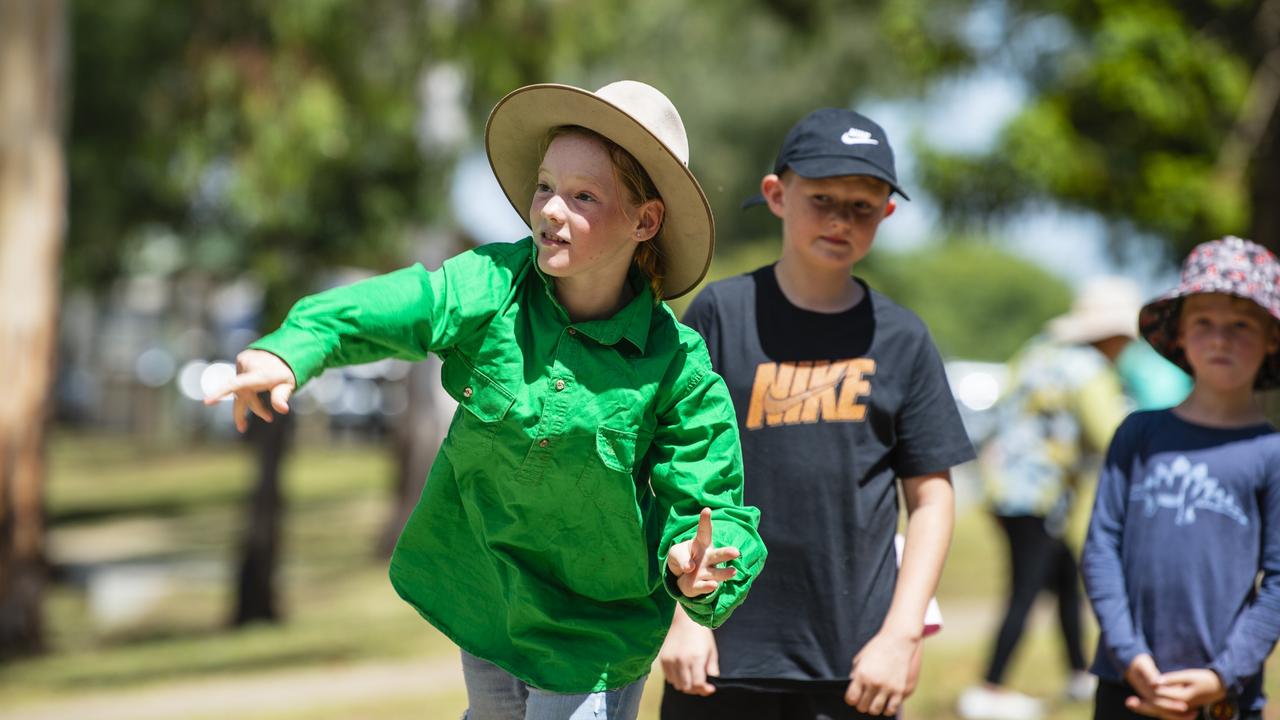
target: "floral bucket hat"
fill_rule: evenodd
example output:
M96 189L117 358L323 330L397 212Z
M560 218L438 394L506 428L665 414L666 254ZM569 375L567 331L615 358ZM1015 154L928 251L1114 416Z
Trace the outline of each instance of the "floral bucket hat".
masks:
M1150 302L1141 309L1139 316L1140 332L1154 349L1190 374L1191 370L1182 348L1176 344L1179 316L1183 297L1194 294L1221 293L1250 300L1265 310L1280 323L1280 263L1271 252L1259 244L1233 236L1197 245L1184 261L1179 286ZM1260 390L1280 386L1280 350L1265 359L1256 378L1255 388Z

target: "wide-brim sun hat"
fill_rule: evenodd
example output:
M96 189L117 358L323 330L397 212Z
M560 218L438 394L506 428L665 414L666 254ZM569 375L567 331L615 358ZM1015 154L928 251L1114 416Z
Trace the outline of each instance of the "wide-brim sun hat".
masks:
M1137 315L1142 303L1141 291L1135 282L1127 278L1115 276L1102 276L1089 279L1078 292L1068 313L1051 319L1047 324L1046 329L1052 338L1063 343L1075 344L1095 342L1118 336L1133 338L1137 336Z
M1172 362L1189 373L1193 372L1182 349L1177 343L1179 317L1183 299L1192 294L1220 293L1252 301L1267 312L1280 324L1280 264L1272 253L1261 245L1232 235L1195 246L1184 262L1179 286L1146 304L1139 313L1139 326L1142 334L1151 346ZM1255 388L1260 390L1280 386L1280 350L1264 359L1255 382Z
M631 154L648 173L666 208L656 248L664 266L663 299L672 299L690 292L707 275L714 247L714 223L709 202L688 166L689 152L685 127L674 105L657 89L637 81L620 81L606 85L595 92L563 84L534 84L514 90L497 103L486 122L485 143L490 164L507 198L518 213L527 220L536 185L541 145L551 129L560 126L581 126L608 138Z

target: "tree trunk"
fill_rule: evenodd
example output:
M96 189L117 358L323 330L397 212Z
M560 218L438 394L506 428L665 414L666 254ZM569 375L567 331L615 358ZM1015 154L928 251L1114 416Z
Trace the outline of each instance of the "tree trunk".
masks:
M277 622L282 619L276 588L276 579L279 562L283 506L280 477L283 459L288 451L294 422L292 414L277 415L273 423L266 423L250 415L249 439L255 449L258 474L257 482L247 507L245 532L242 540L237 591L237 603L232 625L240 626L258 621ZM269 395L263 394L263 402L270 407Z
M1251 187L1252 221L1252 239L1280 254L1280 100L1270 113L1270 119L1252 162Z
M45 584L43 486L45 473L44 434L54 367L60 259L65 219L65 171L61 138L65 18L59 0L5 0L0 3L0 374L6 386L0 397L0 658L32 654L43 649L42 597Z
M1274 253L1280 254L1280 97L1276 97L1252 159L1250 180L1252 215L1251 239L1267 247ZM1274 46L1264 56L1264 61L1259 73L1272 73L1272 83L1280 83L1280 48L1280 44ZM1280 389L1262 393L1264 411L1273 423L1280 424Z

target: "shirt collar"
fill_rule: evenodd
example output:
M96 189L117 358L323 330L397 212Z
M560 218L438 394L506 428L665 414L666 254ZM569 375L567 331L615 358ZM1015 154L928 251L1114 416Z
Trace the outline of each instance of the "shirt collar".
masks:
M561 320L602 345L611 346L624 339L640 352L645 351L655 303L651 287L643 273L633 266L629 271L627 281L631 286L635 296L622 309L609 318L573 323L555 295L554 279L543 272L537 262L537 242L531 242L532 262L535 271L542 282L547 297Z

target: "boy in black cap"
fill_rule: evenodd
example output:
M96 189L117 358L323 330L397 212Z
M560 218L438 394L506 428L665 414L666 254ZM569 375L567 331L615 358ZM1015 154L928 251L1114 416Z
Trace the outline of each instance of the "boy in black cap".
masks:
M705 337L715 370L725 378L735 405L743 446L746 500L762 510L760 531L772 551L770 571L758 579L751 598L714 634L677 613L660 656L668 682L661 709L664 720L723 718L855 718L894 715L914 685L927 603L934 593L950 540L954 506L949 469L973 457L935 346L920 319L850 274L870 249L879 223L894 212L893 192L906 198L897 182L892 151L884 131L868 118L846 109L820 109L803 118L787 135L773 171L761 180L761 194L745 204L765 203L782 220L783 252L775 264L709 285L693 302L682 320ZM901 571L895 567L894 537L899 515L896 479L900 479L909 517Z

